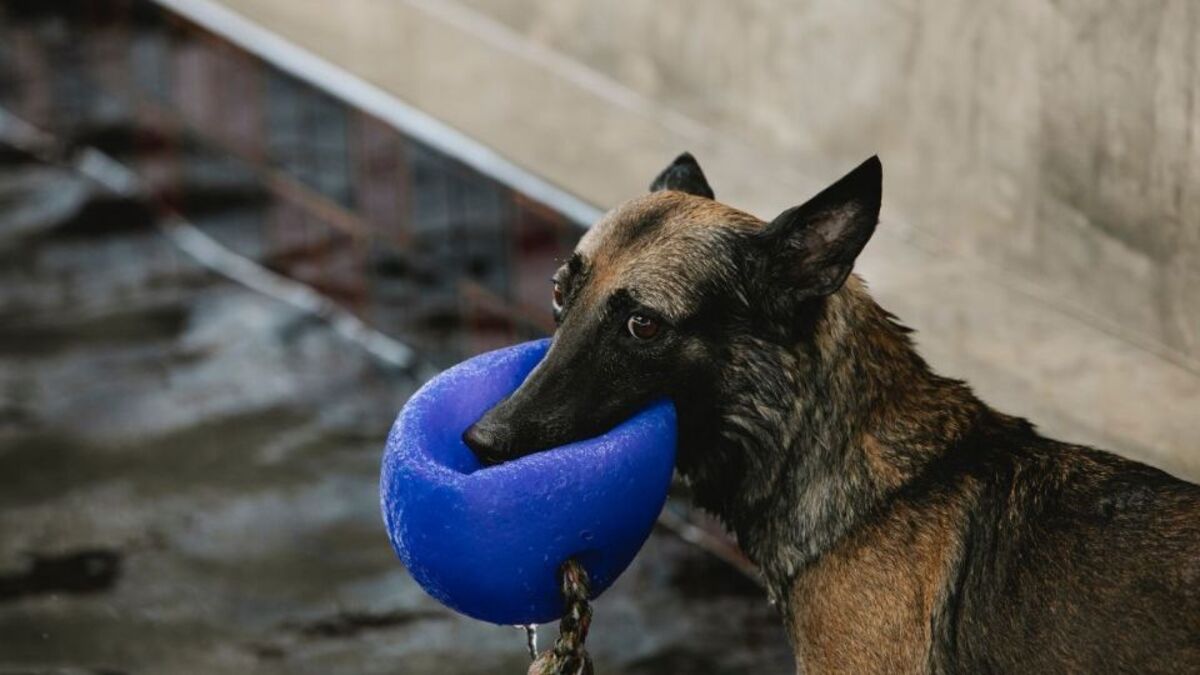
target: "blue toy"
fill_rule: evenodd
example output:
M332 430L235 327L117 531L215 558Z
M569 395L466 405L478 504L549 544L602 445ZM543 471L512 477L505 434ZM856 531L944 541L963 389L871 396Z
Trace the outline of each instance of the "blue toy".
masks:
M557 580L561 563L575 557L587 571L593 598L608 587L625 569L648 536L666 498L675 459L676 431L674 406L668 401L658 401L601 436L530 455L492 467L482 467L461 437L466 428L519 386L549 348L547 339L485 353L453 367L427 383L406 403L391 431L383 459L381 486L382 512L392 545L414 578L435 598L461 613L498 624L532 624L558 619L564 607Z

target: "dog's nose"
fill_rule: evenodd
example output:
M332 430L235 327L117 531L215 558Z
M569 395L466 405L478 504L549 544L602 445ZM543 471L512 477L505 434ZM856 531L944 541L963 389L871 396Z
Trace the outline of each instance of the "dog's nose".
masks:
M467 445L485 465L493 465L501 462L508 458L508 440L507 436L500 427L481 420L469 427L462 437Z

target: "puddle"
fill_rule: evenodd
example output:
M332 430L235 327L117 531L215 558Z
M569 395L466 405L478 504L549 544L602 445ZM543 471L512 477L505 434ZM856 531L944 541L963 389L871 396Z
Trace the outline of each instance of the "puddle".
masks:
M111 550L95 549L54 555L33 554L28 570L12 573L0 573L0 602L7 602L30 595L99 593L111 589L119 578L121 569L121 554Z
M369 612L342 612L332 617L320 619L296 625L285 626L307 637L322 638L342 638L351 637L366 631L403 627L416 622L448 620L448 611L417 610L413 611L393 610L393 611L373 613Z

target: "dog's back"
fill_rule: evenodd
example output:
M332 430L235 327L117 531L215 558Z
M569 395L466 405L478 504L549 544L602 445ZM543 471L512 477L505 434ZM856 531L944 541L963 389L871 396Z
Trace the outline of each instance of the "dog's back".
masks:
M856 532L795 577L787 606L800 669L813 672L1185 672L1200 665L1200 487L1115 455L1040 437L1023 421L988 412L977 429L879 508Z
M966 527L967 548L957 584L956 627L944 646L947 660L962 671L999 670L1010 672L1169 672L1200 665L1200 487L1176 479L1160 471L1102 452L1043 439L1032 436L1020 448L995 447L995 456L974 471L982 486Z

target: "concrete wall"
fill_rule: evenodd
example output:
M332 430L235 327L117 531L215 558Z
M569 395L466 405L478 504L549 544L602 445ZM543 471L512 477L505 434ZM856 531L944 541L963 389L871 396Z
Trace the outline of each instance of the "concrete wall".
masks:
M601 3L566 0L220 0L221 5L490 146L505 157L602 208L638 194L673 155L686 148L698 155L720 199L768 219L804 199L873 152L881 153L886 168L883 222L857 266L881 301L917 330L920 349L939 371L966 379L994 406L1032 419L1051 435L1105 447L1197 479L1200 471L1200 300L1188 289L1200 287L1200 123L1192 101L1200 90L1200 6L1189 0L1119 4L1082 1L1055 6L1041 0L982 3L942 0L936 3L673 0ZM213 0L158 0L203 6Z
M914 227L928 232L959 255L979 255L1032 282L1061 305L1177 360L1200 365L1200 4L1192 0L1063 1L1035 0L989 3L968 0L861 2L674 0L599 3L588 0L464 0L468 4L517 31L719 131L831 175L876 151L885 159L889 202L899 205Z

